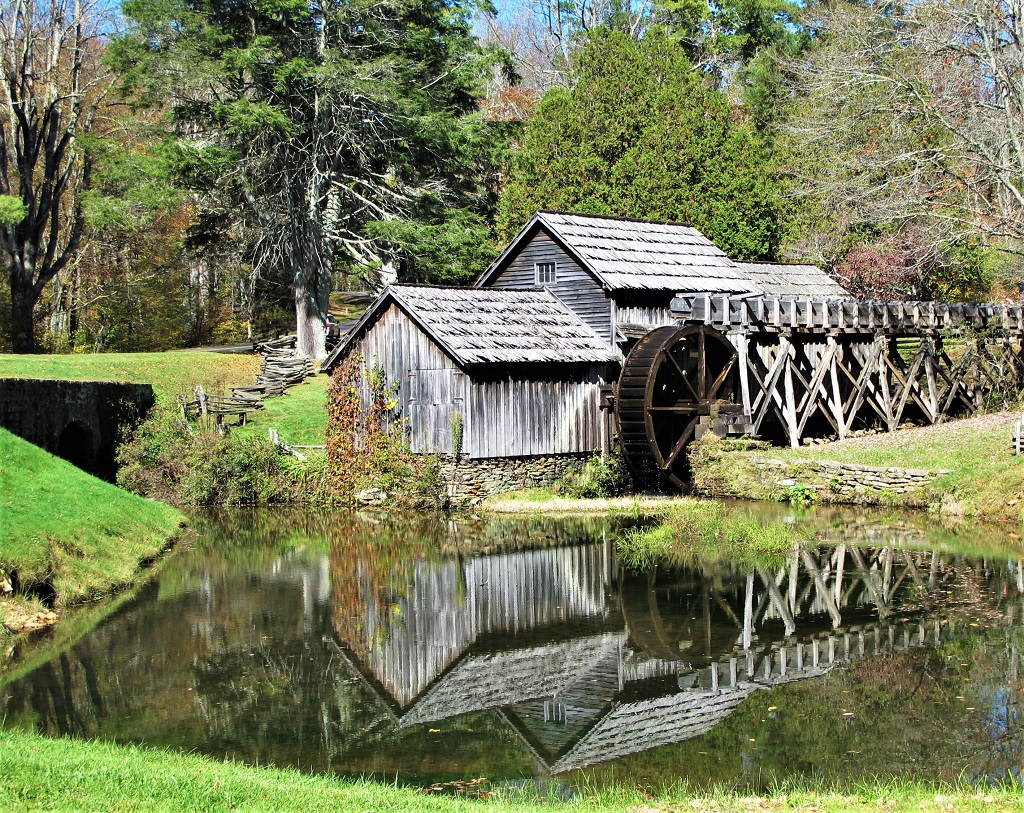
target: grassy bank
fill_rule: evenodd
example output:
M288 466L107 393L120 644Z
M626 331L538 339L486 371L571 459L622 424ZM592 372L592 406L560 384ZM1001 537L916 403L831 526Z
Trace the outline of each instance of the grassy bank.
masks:
M152 384L159 401L174 399L179 393L190 393L197 384L211 391L222 391L226 386L252 383L260 365L260 357L247 354L225 354L206 352L174 351L176 352L45 355L0 355L0 376L21 378L120 381Z
M758 499L786 499L787 489L758 486L751 457L771 458L798 464L802 461L830 461L868 466L946 470L951 471L922 489L905 494L884 493L862 495L863 501L890 506L927 507L938 513L1017 522L1024 521L1024 458L1010 454L1011 427L1020 413L995 413L937 425L866 436L814 447L778 448L755 452L732 451L716 463L715 479L722 477L730 495Z
M716 500L681 497L661 498L631 497L568 499L549 490L538 488L491 497L478 508L488 513L554 516L603 514L640 522L636 527L628 527L621 532L617 545L622 560L631 567L643 568L658 559L728 558L734 561L742 561L752 557L759 560L786 552L794 545L814 538L820 531L813 523L799 523L766 517L758 507L746 510L738 504L727 506Z
M184 516L168 506L137 497L100 480L0 428L0 570L24 592L52 590L60 607L106 594L134 579L141 563L157 555L181 526ZM0 622L17 628L19 618L32 604L8 598L0 610Z
M267 437L267 428L276 428L282 441L295 445L321 445L325 443L327 418L326 400L330 379L325 375L317 375L288 390L285 396L266 399L264 409L254 414L246 426L234 430L238 435Z
M0 741L0 788L9 809L63 811L182 811L205 810L266 811L478 811L607 811L611 813L728 812L773 809L812 811L961 811L1024 810L1024 798L1011 789L890 782L833 790L812 787L781 790L764 798L726 792L690 793L681 788L652 794L633 790L583 794L574 802L541 803L499 796L483 801L426 795L420 791L376 782L339 780L332 777L306 775L295 771L220 763L200 757L101 743L51 739L11 730Z
M582 514L603 514L650 515L659 514L675 503L688 502L688 497L662 497L628 496L585 498L573 498L564 496L549 488L531 488L492 496L483 501L475 510L497 514L560 516Z

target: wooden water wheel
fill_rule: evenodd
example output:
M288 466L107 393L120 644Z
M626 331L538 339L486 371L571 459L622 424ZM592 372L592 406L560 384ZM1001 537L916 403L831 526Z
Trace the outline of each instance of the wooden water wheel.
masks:
M706 325L660 327L646 334L634 347L625 360L618 384L615 406L621 444L637 485L641 488L688 487L689 467L685 451L702 427L712 428L713 419L721 412L737 411L738 374L736 370L737 352L723 334Z

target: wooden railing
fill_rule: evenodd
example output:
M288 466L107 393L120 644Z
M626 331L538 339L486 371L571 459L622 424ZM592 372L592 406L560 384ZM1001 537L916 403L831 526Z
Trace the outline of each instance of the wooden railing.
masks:
M671 306L673 317L686 322L707 324L723 329L872 331L895 333L929 333L941 331L987 331L997 334L1024 333L1024 306L995 303L954 303L756 296L734 296L713 294L681 295L674 297Z

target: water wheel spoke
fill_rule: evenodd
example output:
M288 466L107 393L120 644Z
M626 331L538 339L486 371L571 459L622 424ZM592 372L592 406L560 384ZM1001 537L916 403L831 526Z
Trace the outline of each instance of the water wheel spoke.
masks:
M664 354L678 373L679 377L689 390L695 400L700 401L700 396L691 384L686 370L675 357L671 349Z
M673 467L677 458L689 442L690 438L694 434L696 426L699 420L699 415L694 415L682 434L676 442L661 468L669 472Z
M702 330L698 335L698 355L697 359L698 367L698 400L702 400L708 397L706 385L707 374L706 359L706 335Z
M666 406L653 406L647 407L648 413L687 414L691 414L696 410L697 406L695 402L687 402Z
M737 356L732 356L728 361L713 383L707 395L708 400L714 400L720 389L727 379L735 364Z

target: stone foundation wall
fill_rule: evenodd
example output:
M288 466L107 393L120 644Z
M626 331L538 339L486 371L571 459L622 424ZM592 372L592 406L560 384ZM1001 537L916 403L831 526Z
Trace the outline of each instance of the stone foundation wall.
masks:
M550 456L472 459L465 457L440 456L440 473L443 481L447 483L449 499L454 503L475 503L487 496L520 489L550 486L562 477L568 469L574 466L582 467L592 454L567 454Z

